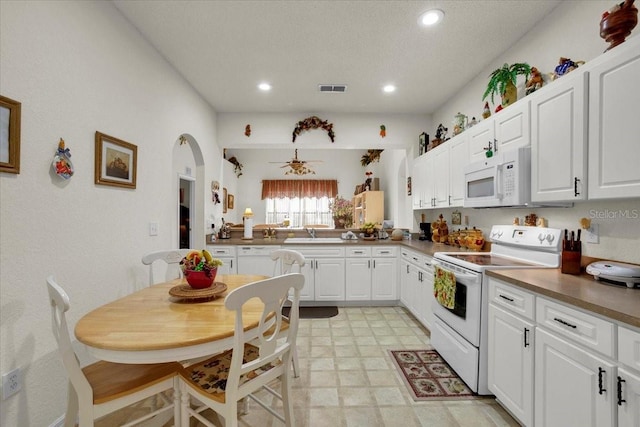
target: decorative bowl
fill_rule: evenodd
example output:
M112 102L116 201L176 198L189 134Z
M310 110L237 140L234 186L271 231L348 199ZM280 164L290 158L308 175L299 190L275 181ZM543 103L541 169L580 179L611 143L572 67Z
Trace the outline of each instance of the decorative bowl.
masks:
M625 41L626 37L629 36L637 24L638 20L638 10L633 4L635 0L625 0L613 13L605 13L600 23L600 36L611 45L606 50L611 49Z
M192 288L197 289L202 289L210 287L214 282L217 272L217 268L207 271L184 270L184 274L187 282Z

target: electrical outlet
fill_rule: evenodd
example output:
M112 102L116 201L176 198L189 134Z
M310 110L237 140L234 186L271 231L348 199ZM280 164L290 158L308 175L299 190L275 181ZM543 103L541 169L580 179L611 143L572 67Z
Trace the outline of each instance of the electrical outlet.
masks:
M3 375L2 376L2 399L4 400L16 393L21 389L21 372L20 368L17 368L12 371Z
M598 224L594 224L592 223L588 229L584 229L583 232L582 240L587 243L598 244L599 244L599 228Z
M159 223L157 222L150 222L149 225L149 236L157 236L159 231Z

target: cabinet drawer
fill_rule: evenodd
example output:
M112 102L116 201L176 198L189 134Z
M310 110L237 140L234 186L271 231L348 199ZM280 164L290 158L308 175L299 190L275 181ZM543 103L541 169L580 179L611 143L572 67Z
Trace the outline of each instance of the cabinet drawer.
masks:
M346 256L349 257L367 257L367 258L371 256L371 248L369 247L354 247L346 249Z
M214 256L212 257L223 257L234 256L236 255L236 251L235 246L227 246L223 247L213 246L207 246L207 250Z
M396 257L397 255L397 248L395 247L373 247L372 250L372 256L375 257Z
M423 267L424 263L424 255L409 250L403 249L401 249L401 258L412 264L416 265L420 267Z
M520 289L504 283L504 282L490 278L489 281L489 301L497 305L505 308L512 312L532 321L535 319L535 296L532 294Z
M238 246L238 256L255 256L257 255L262 256L268 256L275 250L281 248L278 246Z
M618 360L622 363L640 372L640 332L619 326L618 329Z
M293 246L288 248L295 250L303 254L306 258L313 257L345 257L345 248L343 247L330 246L320 245L315 246Z
M538 296L536 304L536 319L538 324L547 328L559 334L575 341L587 347L595 350L609 357L614 357L614 324L610 322L578 310L553 302Z

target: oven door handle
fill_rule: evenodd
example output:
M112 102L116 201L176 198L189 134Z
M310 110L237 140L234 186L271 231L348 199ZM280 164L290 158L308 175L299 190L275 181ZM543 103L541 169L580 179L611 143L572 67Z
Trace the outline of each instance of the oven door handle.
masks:
M433 260L432 265L432 266L436 266L448 271L452 271L455 275L456 279L468 279L473 281L477 281L479 276L479 275L468 273L460 272L452 270L441 264ZM434 271L435 273L435 268Z

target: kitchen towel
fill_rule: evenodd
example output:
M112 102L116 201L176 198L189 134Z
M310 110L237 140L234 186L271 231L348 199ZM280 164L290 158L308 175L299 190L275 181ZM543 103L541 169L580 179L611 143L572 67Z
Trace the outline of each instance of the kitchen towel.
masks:
M439 303L446 308L453 309L455 305L456 281L455 274L448 270L442 269L441 267L435 266L434 271L434 296Z

